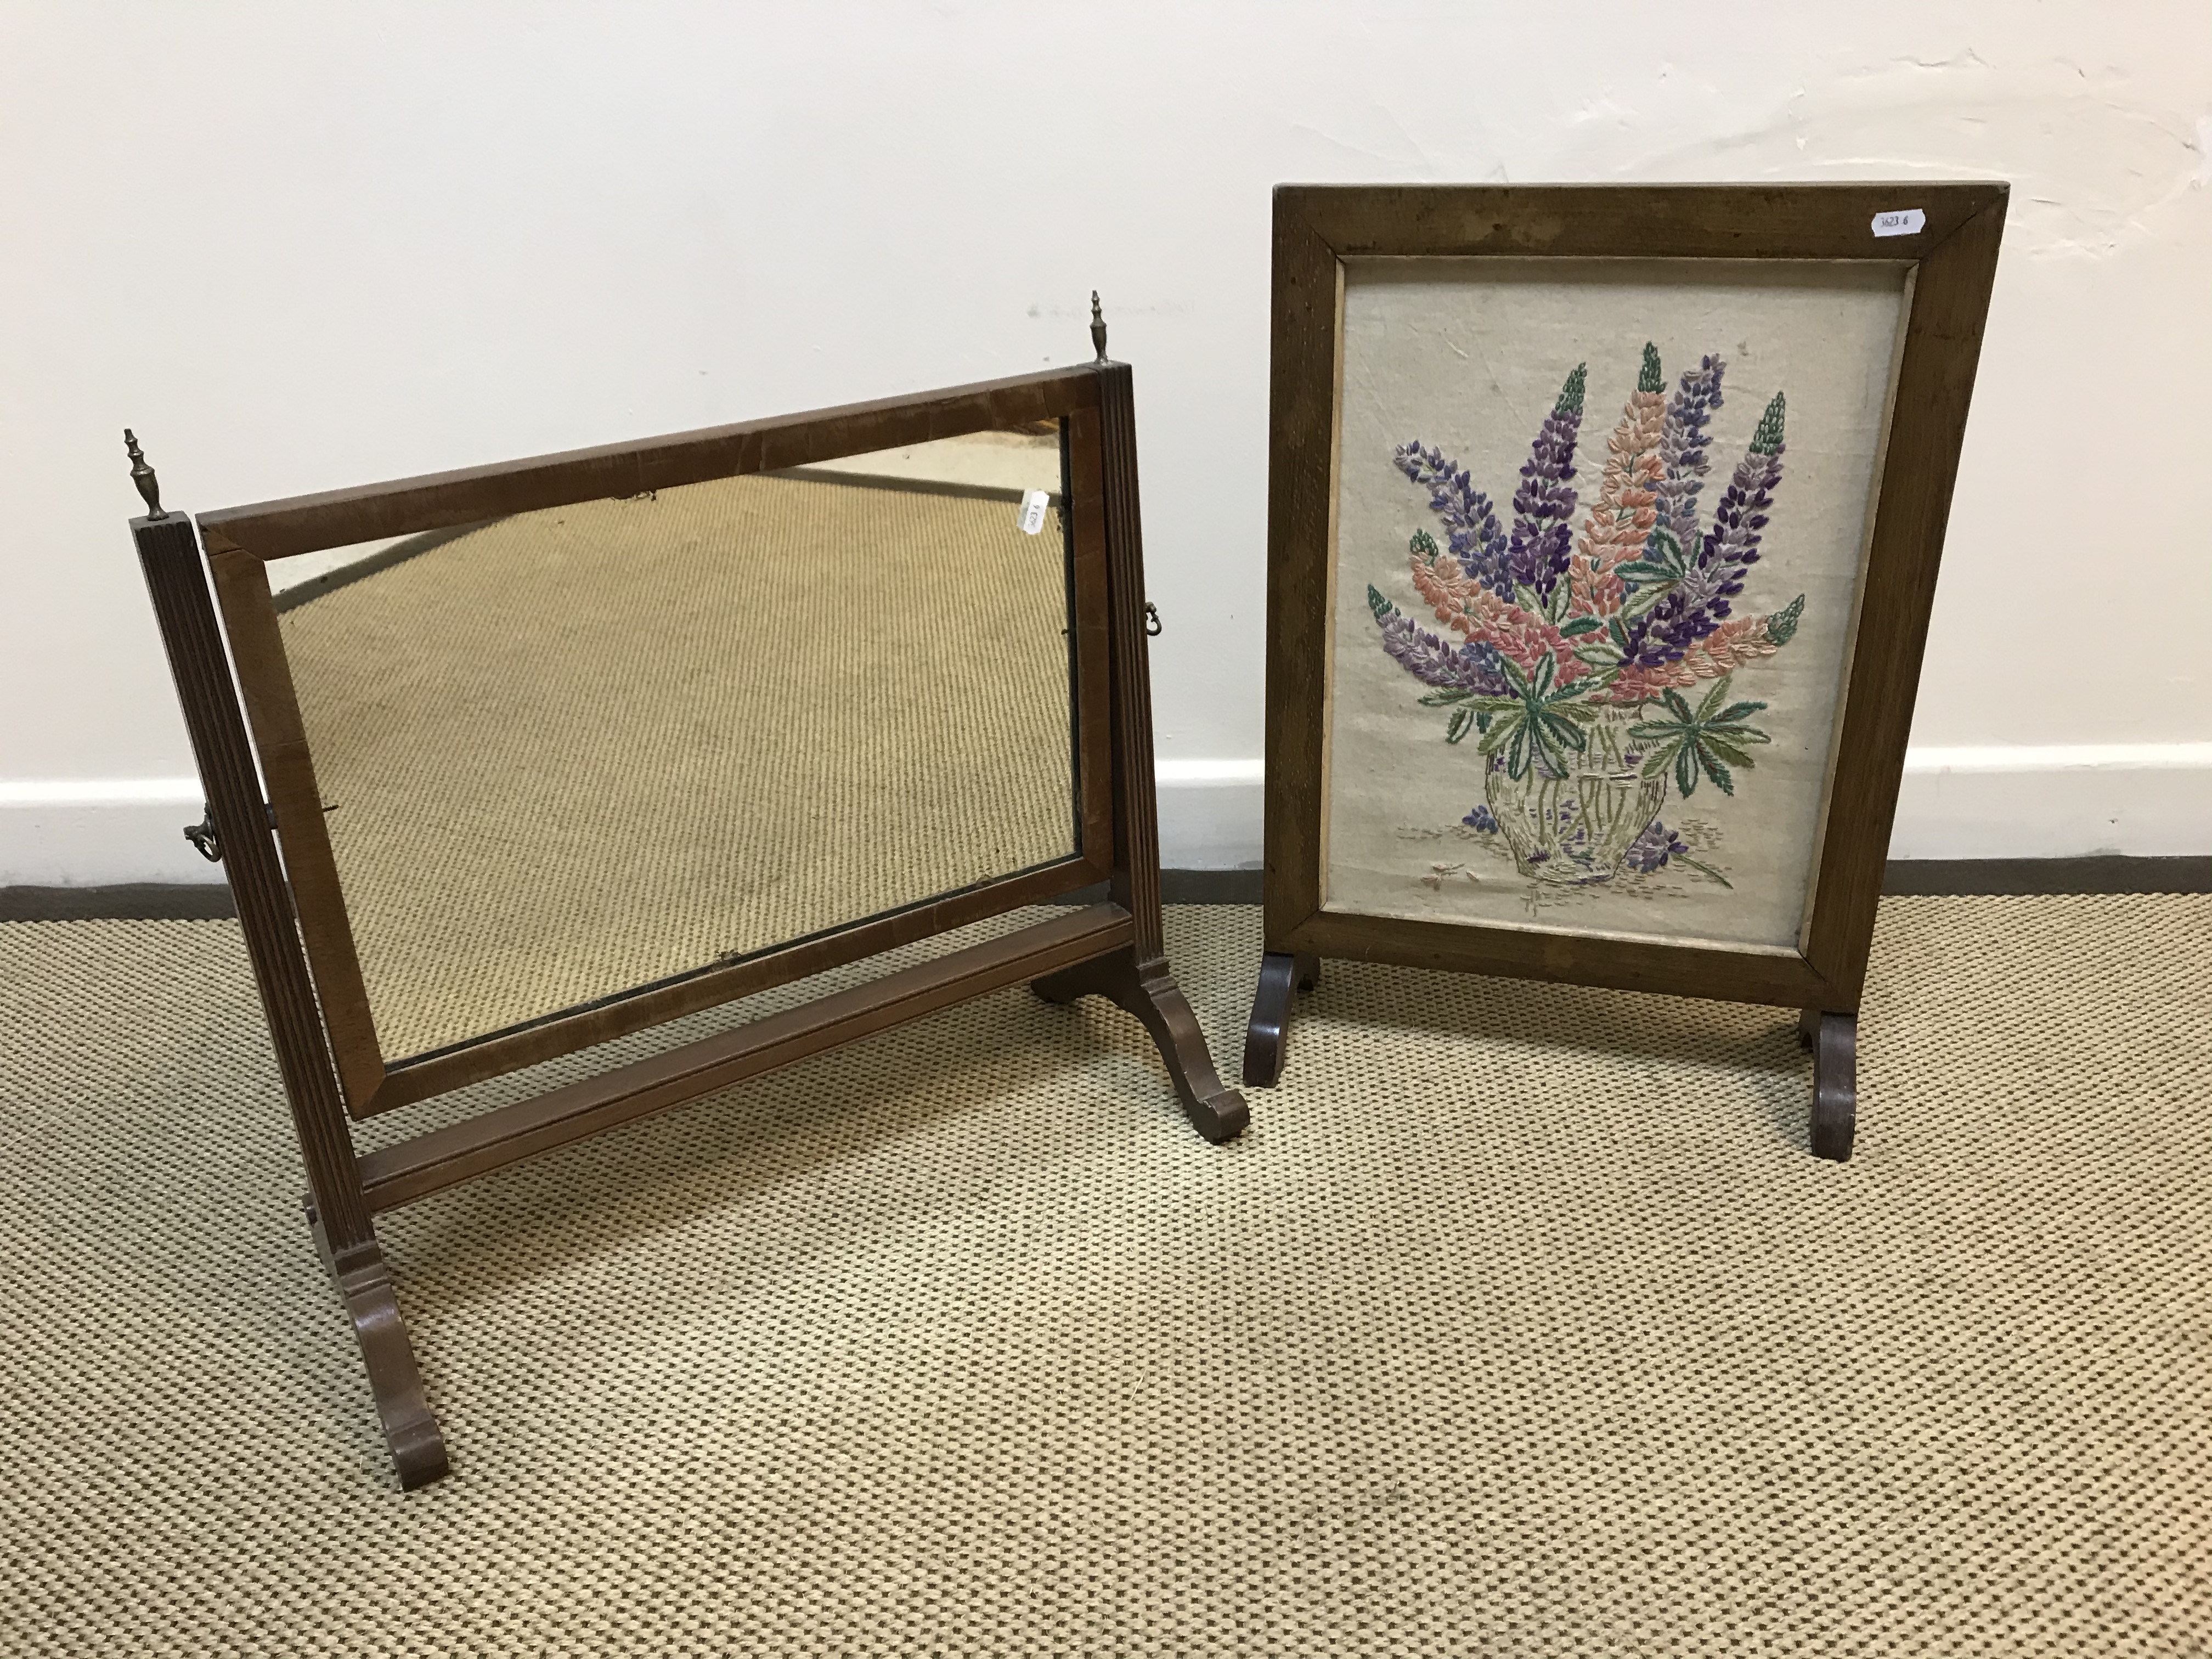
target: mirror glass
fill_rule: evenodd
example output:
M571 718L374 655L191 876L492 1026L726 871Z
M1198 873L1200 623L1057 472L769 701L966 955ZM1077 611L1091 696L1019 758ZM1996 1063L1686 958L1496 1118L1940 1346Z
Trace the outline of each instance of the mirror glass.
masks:
M1071 856L1079 852L1067 531L1059 422L505 518L400 541L272 562L268 571L380 1045L388 1061L432 1053Z

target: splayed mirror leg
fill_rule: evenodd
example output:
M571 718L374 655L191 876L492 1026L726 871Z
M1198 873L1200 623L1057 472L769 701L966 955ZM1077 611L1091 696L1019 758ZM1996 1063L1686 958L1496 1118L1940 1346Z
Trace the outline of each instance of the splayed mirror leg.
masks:
M1814 1057L1814 1090L1811 1116L1810 1149L1816 1157L1845 1162L1852 1156L1856 1127L1856 1015L1809 1009L1802 1012L1799 1029L1800 1044L1813 1050Z
M1133 950L1124 950L1078 964L1033 982L1033 990L1047 1001L1063 1005L1089 993L1105 996L1139 1018L1154 1039L1188 1120L1205 1140L1218 1144L1234 1139L1245 1128L1249 1115L1242 1096L1222 1084L1195 1016L1163 961L1140 970Z
M441 1431L428 1405L422 1379L397 1301L393 1277L374 1243L349 1249L343 1264L334 1259L323 1226L310 1200L306 1210L319 1251L339 1292L360 1347L386 1443L403 1490L414 1490L445 1476L450 1468Z

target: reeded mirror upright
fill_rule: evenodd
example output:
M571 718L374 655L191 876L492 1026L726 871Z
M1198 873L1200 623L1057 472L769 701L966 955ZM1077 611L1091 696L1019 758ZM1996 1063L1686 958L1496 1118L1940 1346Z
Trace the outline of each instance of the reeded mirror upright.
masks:
M1244 1103L1222 1086L1163 956L1130 374L1098 362L1006 381L203 514L164 513L143 459L135 469L150 513L132 524L210 798L201 838L227 865L309 1167L313 1223L354 1321L403 1485L435 1479L446 1458L375 1238L373 1215L531 1155L978 994L1025 981L1054 1001L1098 991L1136 1013L1154 1035L1189 1121L1210 1140L1240 1131ZM1103 881L1109 896L532 1098L356 1155L347 1123Z

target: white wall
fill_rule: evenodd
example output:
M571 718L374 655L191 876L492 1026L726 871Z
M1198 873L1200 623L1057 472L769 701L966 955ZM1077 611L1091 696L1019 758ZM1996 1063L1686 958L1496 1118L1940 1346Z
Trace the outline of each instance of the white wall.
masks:
M1275 181L2009 177L2013 202L1893 853L1923 856L2212 852L2207 390L2212 387L2212 7L2197 0L2105 4L1728 4L700 5L53 3L0 3L0 497L8 515L0 647L0 882L206 878L176 833L198 795L130 545L120 427L137 428L174 504L192 509L1018 371L1087 356L1084 301L1096 285L1139 382L1151 587L1167 623L1153 653L1168 861L1230 865L1258 858L1270 187Z

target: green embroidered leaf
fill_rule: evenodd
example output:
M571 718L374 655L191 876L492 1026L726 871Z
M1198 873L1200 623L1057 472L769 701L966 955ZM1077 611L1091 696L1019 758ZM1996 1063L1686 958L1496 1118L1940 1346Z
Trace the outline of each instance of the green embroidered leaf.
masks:
M1679 580L1679 573L1669 567L1644 560L1636 560L1613 567L1613 574L1626 580L1642 585L1654 583L1672 583Z
M1710 734L1739 744L1765 744L1772 741L1767 734L1754 727L1714 723L1706 729Z
M1600 630L1603 625L1598 618L1585 617L1572 619L1562 624L1559 630L1564 637L1573 638Z
M1617 616L1608 620L1607 628L1608 634L1617 647L1625 656L1630 646L1630 641L1625 623L1621 617Z
M1467 688L1455 688L1426 694L1418 700L1420 705L1431 707L1451 706L1468 702L1478 695L1474 690Z
M1474 723L1474 712L1463 707L1455 710L1450 718L1446 732L1447 744L1458 744Z
M1724 707L1730 678L1723 676L1707 691L1694 712L1676 689L1664 691L1661 699L1670 718L1640 721L1630 727L1630 738L1651 745L1643 769L1644 776L1654 776L1670 766L1680 796L1692 795L1700 779L1709 779L1726 794L1735 793L1733 766L1753 769L1755 763L1747 750L1771 741L1767 735L1743 722L1767 706L1760 702L1740 702Z
M1703 745L1709 752L1718 756L1723 760L1747 769L1755 769L1755 763L1753 758L1741 749L1725 741L1721 735L1708 731L1703 741Z
M1514 726L1512 739L1506 754L1509 775L1516 781L1524 776L1529 768L1529 750L1526 724L1522 723Z
M1366 589L1367 602L1376 619L1379 623L1395 612L1395 607L1370 583Z
M1580 726L1556 712L1547 711L1538 722L1542 734L1552 741L1578 751L1586 750L1588 739Z
M1725 888L1733 890L1733 884L1717 871L1705 864L1678 853L1672 855L1672 861L1687 866L1708 877Z

